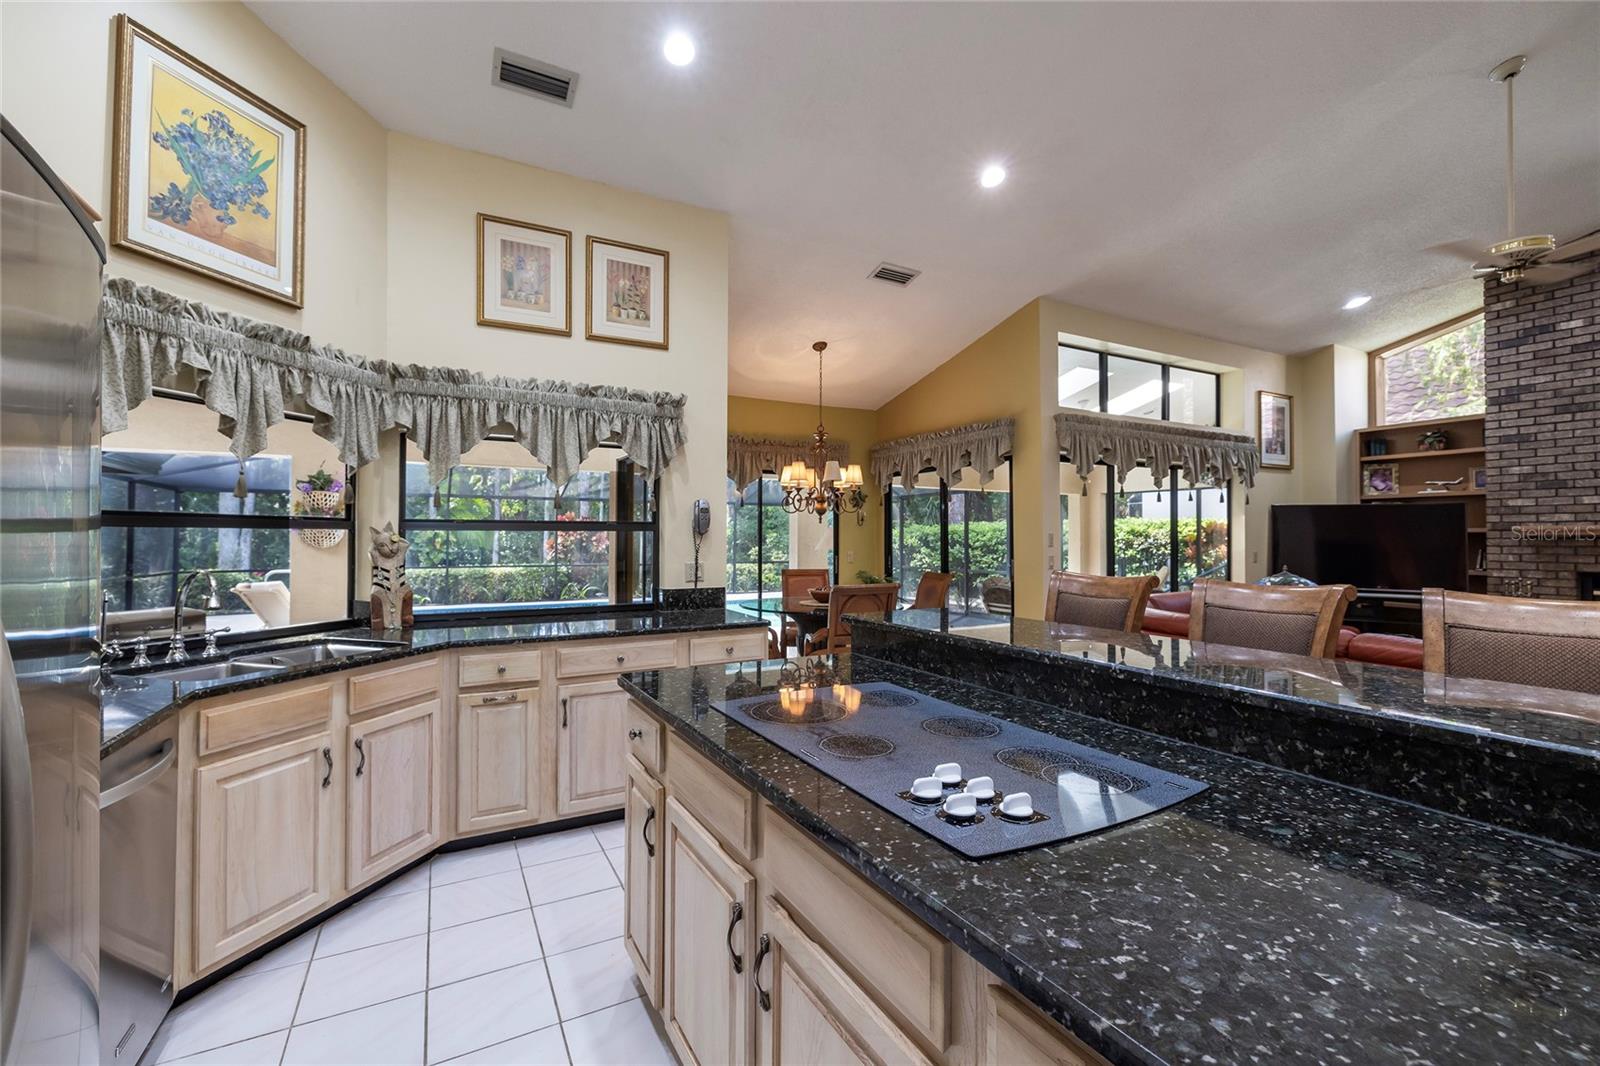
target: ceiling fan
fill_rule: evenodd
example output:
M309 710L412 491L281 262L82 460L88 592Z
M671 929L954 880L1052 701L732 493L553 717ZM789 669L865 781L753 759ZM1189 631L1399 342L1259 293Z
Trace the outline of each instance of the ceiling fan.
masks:
M1600 249L1600 229L1560 246L1551 234L1517 235L1515 226L1514 169L1514 82L1528 61L1526 56L1516 55L1497 65L1489 74L1490 81L1505 84L1507 92L1507 145L1506 170L1507 239L1486 248L1487 259L1473 264L1473 276L1480 278L1495 276L1503 283L1526 281L1535 284L1547 284L1570 279L1600 268L1600 260L1581 263L1568 262Z

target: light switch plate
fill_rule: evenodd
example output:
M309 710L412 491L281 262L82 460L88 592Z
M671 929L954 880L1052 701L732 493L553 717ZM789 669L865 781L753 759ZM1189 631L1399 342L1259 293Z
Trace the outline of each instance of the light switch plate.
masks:
M697 572L696 563L692 560L684 562L684 572L686 581L693 582L703 579L702 574ZM703 564L701 568L703 571Z

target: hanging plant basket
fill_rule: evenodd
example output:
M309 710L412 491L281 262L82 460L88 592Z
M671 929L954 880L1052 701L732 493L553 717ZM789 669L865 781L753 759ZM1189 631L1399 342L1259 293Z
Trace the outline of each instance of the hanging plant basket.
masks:
M326 514L330 516L338 516L343 510L344 495L343 491L315 490L303 494L311 511Z
M301 528L296 531L302 542L315 548L324 549L334 547L342 542L347 530L324 528Z

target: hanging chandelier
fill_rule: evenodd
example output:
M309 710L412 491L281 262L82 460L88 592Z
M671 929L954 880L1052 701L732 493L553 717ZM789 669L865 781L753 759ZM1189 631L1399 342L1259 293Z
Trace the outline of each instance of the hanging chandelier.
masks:
M818 356L818 424L810 447L811 463L802 458L786 465L780 475L780 487L783 492L782 507L788 514L813 513L819 522L830 512L857 514L857 524L864 524L864 508L867 500L861 467L853 463L841 468L838 461L827 458L827 434L822 415L822 357L828 342L818 341L811 346Z

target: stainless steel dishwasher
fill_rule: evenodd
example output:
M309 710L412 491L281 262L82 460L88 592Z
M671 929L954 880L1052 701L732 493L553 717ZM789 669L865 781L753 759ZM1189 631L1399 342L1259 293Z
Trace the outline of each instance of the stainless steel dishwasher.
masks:
M176 723L174 719L138 738L102 761L100 815L101 845L100 1031L102 1063L137 1063L173 1002L177 800Z

